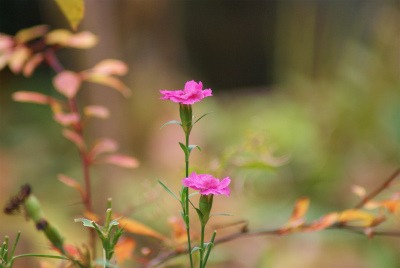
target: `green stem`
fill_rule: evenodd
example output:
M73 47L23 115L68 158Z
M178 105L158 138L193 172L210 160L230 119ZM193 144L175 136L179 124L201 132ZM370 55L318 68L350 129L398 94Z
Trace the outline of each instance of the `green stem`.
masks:
M190 263L190 267L193 268L193 260L191 252L192 248L191 243L190 230L189 209L189 191L188 187L184 187L184 195L185 201L183 210L185 218L184 220L186 225L186 229L188 242L188 248ZM185 154L185 177L187 178L189 175L189 154ZM185 142L186 148L189 148L189 133L185 133Z
M210 243L208 247L206 255L204 259L204 265L203 263L204 267L205 267L209 257L211 250L214 245L214 241L216 236L216 231L214 231L212 237L210 241Z
M205 263L203 262L204 256L204 250L205 252L204 244L204 240L205 226L203 223L201 226L201 231L200 246L201 250L200 248L200 265L199 267L201 268L205 267Z
M71 260L68 257L56 255L38 254L22 254L12 257L12 258L10 262L10 266L8 267L12 267L13 264L16 259L26 257L34 257L47 258L58 259L67 260Z

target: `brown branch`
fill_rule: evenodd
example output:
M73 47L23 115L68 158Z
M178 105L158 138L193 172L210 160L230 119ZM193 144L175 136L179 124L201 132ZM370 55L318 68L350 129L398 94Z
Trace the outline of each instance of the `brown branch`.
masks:
M397 178L400 174L400 168L398 168L382 185L363 198L359 203L354 206L355 209L357 209L361 208L367 203L375 197L384 190L389 187L393 180Z

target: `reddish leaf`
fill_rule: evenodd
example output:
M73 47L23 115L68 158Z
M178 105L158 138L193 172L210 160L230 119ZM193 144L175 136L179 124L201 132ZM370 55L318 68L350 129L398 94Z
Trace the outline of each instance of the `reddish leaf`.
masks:
M165 240L166 238L161 234L149 227L139 222L132 219L123 218L119 218L121 219L118 219L119 225L122 228L127 232L129 233L146 236L150 236L161 240Z
M118 79L114 77L105 75L94 74L90 74L84 73L86 74L84 79L90 82L92 82L111 87L122 93L125 97L129 96L131 92L130 91L128 87Z
M5 34L0 33L0 51L3 53L8 50L12 48L14 45L14 41L13 37Z
M304 231L319 231L327 228L331 226L337 222L339 216L338 213L330 213L313 222L304 229Z
M53 80L53 83L57 91L64 95L65 96L70 99L74 97L78 91L81 84L81 79L79 75L78 74L71 71L64 71L59 73L58 73Z
M117 75L121 76L126 74L128 70L128 69L127 65L123 62L118 60L112 59L106 59L96 64L92 70L94 73L101 74Z
M293 211L288 223L288 227L289 226L293 228L300 226L304 223L304 217L309 207L309 199L305 197L296 201L296 203Z
M14 101L23 102L27 102L39 104L48 104L51 102L51 98L49 96L39 93L27 91L19 91L12 94L12 98Z
M15 41L19 43L25 43L42 36L48 31L48 26L46 25L37 25L39 26L35 26L25 29L23 29L17 32L15 36Z
M59 180L66 185L73 188L78 191L80 195L82 198L83 199L85 195L84 191L81 185L75 180L65 175L61 174L59 174L58 177Z
M26 61L27 61L31 54L30 50L26 47L21 45L22 46L18 46L14 51L8 61L11 71L16 74L20 73Z
M73 124L78 123L80 120L79 114L75 113L58 113L53 115L53 117L55 121L64 126L69 126Z
M72 142L77 146L80 151L82 151L86 149L85 143L82 137L82 136L77 133L73 131L68 129L64 129L63 132L64 137L71 141Z
M72 35L68 41L67 45L70 47L81 49L84 49L91 48L97 44L98 40L96 36L93 33L86 31Z
M86 106L84 109L84 113L86 116L97 117L103 119L105 119L109 117L109 111L106 107L102 106L94 105L89 105L91 106Z
M124 237L120 239L119 240L117 244L114 249L115 251L115 256L118 264L122 264L125 260L127 260L131 258L134 250L135 250L136 246L136 242L131 238L128 238Z
M115 152L118 148L118 143L115 141L111 139L102 139L98 141L97 141L90 152L93 159L97 157L99 155L105 153L111 153Z
M42 53L37 53L27 61L23 69L23 73L25 77L30 77L36 68L44 59L44 57Z
M98 161L116 165L121 167L130 168L135 168L139 166L139 163L137 159L129 156L117 154L113 155L110 155L103 157Z

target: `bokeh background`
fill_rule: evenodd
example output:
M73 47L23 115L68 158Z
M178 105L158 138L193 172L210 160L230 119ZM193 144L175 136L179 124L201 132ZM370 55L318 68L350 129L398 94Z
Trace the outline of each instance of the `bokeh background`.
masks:
M123 81L134 91L128 100L106 87L88 85L79 92L80 104L92 103L108 106L113 115L106 121L90 121L86 138L111 137L121 144L121 152L136 156L141 162L139 169L127 170L110 166L100 166L93 169L93 188L96 212L104 211L107 197L112 197L115 209L169 236L171 231L168 221L172 216L179 217L179 206L157 183L158 178L178 192L184 171L183 155L177 143L184 138L177 126L170 126L160 129L161 124L179 117L177 105L160 100L159 89L180 89L187 80L202 81L206 88L212 88L214 96L194 106L195 115L213 111L194 127L192 141L203 149L192 156L193 170L233 178L232 197L215 199L215 211L229 213L234 216L214 218L211 224L225 226L233 222L248 220L251 229L282 227L290 215L294 201L303 196L311 197L311 210L307 218L313 219L330 212L353 206L359 200L351 191L352 185L362 185L368 190L374 189L400 165L400 4L397 0L365 1L360 0L338 1L329 0L245 1L169 1L87 0L85 19L78 29L93 31L101 40L93 50L65 50L58 55L68 69L81 70L88 68L104 58L117 58L126 62L131 69ZM84 227L72 221L83 211L78 195L57 180L57 174L63 173L80 180L81 174L78 155L73 145L62 137L59 125L52 121L48 107L13 102L10 95L17 90L30 90L55 95L51 82L53 72L43 65L29 79L13 75L8 69L0 72L0 203L2 207L22 183L30 183L43 204L46 214L72 243L79 244L85 241ZM377 237L372 239L342 231L325 231L281 237L254 237L233 241L216 247L212 254L210 267L288 267L311 268L315 267L388 268L400 267L400 239L395 237ZM66 21L52 0L0 0L0 33L15 34L19 29L39 24L48 24L53 28L69 28ZM23 230L18 252L48 252L48 245L43 236L35 231L32 223L19 216L0 215L0 236L9 235L12 239L18 230ZM16 267L40 267L37 260L27 259L16 263ZM392 216L385 227L400 230L399 214ZM156 250L157 245L139 241L136 257L142 257L141 245ZM140 267L135 261L129 261L121 267ZM178 258L168 264L185 263L186 259ZM236 227L229 227L222 230L229 233Z

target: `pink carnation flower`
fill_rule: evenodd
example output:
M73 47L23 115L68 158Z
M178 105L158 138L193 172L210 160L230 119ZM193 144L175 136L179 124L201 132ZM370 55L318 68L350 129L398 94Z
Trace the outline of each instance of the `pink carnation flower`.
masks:
M195 190L199 190L201 195L207 195L211 194L216 195L224 195L229 196L230 192L229 185L231 181L229 177L227 177L221 180L215 178L211 175L207 174L197 174L193 171L188 178L183 179L183 185L191 188Z
M198 84L193 80L185 83L185 86L183 90L175 90L171 91L167 90L160 90L160 92L163 96L162 95L161 99L166 100L170 100L174 102L182 104L191 105L205 98L205 97L212 96L212 90L210 89L204 89L203 91L203 85L201 81L200 80Z

